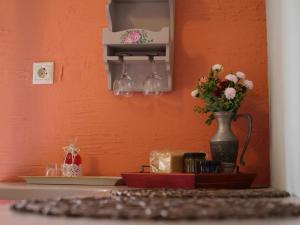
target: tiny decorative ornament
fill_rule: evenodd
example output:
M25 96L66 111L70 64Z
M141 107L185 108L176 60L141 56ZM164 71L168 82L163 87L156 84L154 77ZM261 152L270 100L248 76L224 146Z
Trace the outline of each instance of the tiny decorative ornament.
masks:
M75 145L75 141L63 148L65 152L65 157L63 166L62 173L63 176L72 177L81 176L82 174L82 162L81 157L79 154L80 149Z
M211 69L207 77L202 77L197 84L197 88L191 92L192 97L202 99L205 103L204 107L196 106L194 110L199 113L211 113L206 121L206 124L210 125L214 119L217 119L219 125L215 136L211 139L210 146L213 160L221 162L222 172L232 172L236 167L236 158L237 160L239 142L237 138L231 130L231 122L240 117L244 117L248 122L248 134L245 142L243 148L240 159L240 164L245 166L244 155L250 140L252 131L252 118L250 114L246 114L238 115L237 112L240 107L241 103L249 90L252 90L254 86L252 81L246 79L245 73L241 72L227 74L224 79L219 78L219 74L223 71L223 66L220 64L215 64Z

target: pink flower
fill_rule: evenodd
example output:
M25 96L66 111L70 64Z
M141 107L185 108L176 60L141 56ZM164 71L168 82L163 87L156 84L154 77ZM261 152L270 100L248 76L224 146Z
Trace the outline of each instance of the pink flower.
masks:
M231 81L235 83L237 83L238 79L236 75L232 74L228 74L225 78L227 80Z
M226 88L224 93L227 99L230 100L235 98L236 94L236 90L234 88L230 87Z
M245 73L238 71L237 73L236 71L236 76L240 79L245 79L246 77Z
M124 41L125 44L132 44L133 43L131 39L128 37L126 37Z
M138 30L136 31L132 31L128 33L128 35L125 40L125 43L135 43L139 42L142 36L141 35L139 31Z
M245 80L243 83L244 86L248 89L252 90L254 87L254 86L253 82L249 80Z

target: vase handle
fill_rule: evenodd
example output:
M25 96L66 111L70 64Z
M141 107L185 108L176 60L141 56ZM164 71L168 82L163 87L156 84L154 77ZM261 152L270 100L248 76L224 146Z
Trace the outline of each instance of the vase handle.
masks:
M240 157L240 165L245 165L244 156L250 141L252 134L253 127L252 123L253 119L251 115L247 113L243 114L240 114L236 115L236 117L234 119L235 122L238 118L242 117L246 119L248 123L248 130L246 139L244 143L243 149Z

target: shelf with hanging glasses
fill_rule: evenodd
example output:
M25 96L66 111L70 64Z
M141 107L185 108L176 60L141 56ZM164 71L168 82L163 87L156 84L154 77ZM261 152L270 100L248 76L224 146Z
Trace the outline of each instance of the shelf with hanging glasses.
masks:
M167 92L172 90L172 85L174 45L174 28L175 6L175 0L108 0L106 9L107 11L109 26L103 29L104 60L108 77L108 88L118 95L132 96L133 92L143 92L148 95L154 94L157 95L163 92Z

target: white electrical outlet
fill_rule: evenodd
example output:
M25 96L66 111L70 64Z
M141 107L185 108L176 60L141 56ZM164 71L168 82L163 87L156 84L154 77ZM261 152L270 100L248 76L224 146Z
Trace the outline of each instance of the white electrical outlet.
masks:
M38 63L33 63L33 84L53 84L54 62L40 62Z

